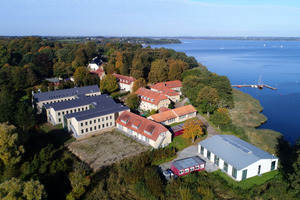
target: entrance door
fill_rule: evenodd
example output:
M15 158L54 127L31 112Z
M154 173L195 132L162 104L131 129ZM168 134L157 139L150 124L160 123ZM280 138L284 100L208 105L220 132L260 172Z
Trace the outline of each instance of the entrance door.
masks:
M245 170L243 170L242 175L242 180L246 179L247 177L247 169Z
M260 175L261 167L261 165L259 165L258 168L258 175Z
M275 169L275 167L276 161L272 161L271 167L271 171Z

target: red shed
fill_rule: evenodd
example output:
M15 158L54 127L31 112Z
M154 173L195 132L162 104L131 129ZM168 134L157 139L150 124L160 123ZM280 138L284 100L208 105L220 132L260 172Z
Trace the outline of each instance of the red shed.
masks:
M174 137L178 136L182 134L183 134L184 128L183 130L183 125L185 124L181 124L177 125L173 127L171 127L173 134L174 132Z
M175 174L179 176L183 176L188 174L194 171L201 171L205 169L205 161L200 158L201 157L195 156L194 157L184 158L186 159L177 160L171 163L171 169Z

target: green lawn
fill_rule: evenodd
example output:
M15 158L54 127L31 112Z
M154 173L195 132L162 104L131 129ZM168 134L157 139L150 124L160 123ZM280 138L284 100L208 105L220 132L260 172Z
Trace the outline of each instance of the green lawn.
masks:
M236 181L229 177L225 172L221 172L221 170L217 170L219 171L213 172L213 173L221 177L228 182L228 184L234 187L239 187L243 189L247 189L251 188L256 185L260 185L273 178L277 175L278 175L279 172L276 170L266 173L262 174L261 176L257 176L243 180L239 182Z
M180 151L187 147L191 145L191 144L190 140L186 140L186 139L181 136L183 135L179 135L179 136L173 138L172 142L167 146L170 147L176 147L178 151Z

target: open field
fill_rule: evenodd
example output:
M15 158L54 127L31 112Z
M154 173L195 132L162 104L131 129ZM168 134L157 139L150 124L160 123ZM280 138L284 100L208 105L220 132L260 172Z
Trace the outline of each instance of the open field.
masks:
M99 135L90 137L85 139L73 142L68 146L69 150L73 153L80 159L90 165L93 170L96 171L102 167L106 166L121 160L127 157L133 156L142 152L146 151L148 148L125 136L117 131L113 130L113 131L103 133Z

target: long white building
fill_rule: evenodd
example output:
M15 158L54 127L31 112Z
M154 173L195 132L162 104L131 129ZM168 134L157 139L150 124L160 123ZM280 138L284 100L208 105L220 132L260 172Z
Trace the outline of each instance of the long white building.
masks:
M277 169L278 162L278 158L232 135L216 135L206 139L198 143L198 153L202 154L208 161L213 163L225 172L229 176L238 181L239 181Z

